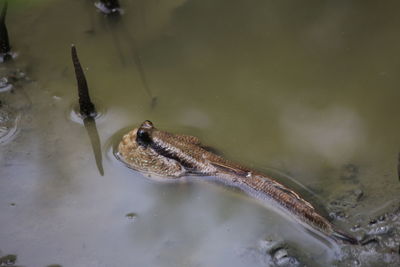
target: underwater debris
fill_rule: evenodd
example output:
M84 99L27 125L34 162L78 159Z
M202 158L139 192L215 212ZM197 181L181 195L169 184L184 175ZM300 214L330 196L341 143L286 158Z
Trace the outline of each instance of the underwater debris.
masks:
M84 118L87 117L95 117L97 114L95 107L90 98L86 79L84 73L80 64L76 49L74 45L72 45L71 50L71 54L74 67L77 81L79 98L79 103L80 113Z
M128 40L131 44L131 48L133 59L134 64L135 64L139 74L143 87L143 88L149 97L150 99L150 106L152 110L156 105L158 99L153 94L151 89L150 89L145 70L144 70L142 61L139 53L138 50L137 42L134 36L130 35L126 29L123 23L121 23L122 30L125 32L125 35Z
M359 182L358 175L359 177L359 168L357 165L349 163L350 164L344 164L346 165L342 166L340 178L345 182L354 184L358 184Z
M119 15L123 14L123 10L121 8L118 0L99 0L101 1L94 3L95 7L99 9L99 11L106 15Z
M148 83L141 59L138 51L135 38L129 34L129 31L127 31L124 24L119 15L123 14L123 11L120 7L118 0L101 0L95 3L95 5L101 12L107 16L107 20L106 25L109 26L109 29L112 35L112 38L122 64L125 66L126 62L125 57L123 54L119 37L117 31L114 30L114 27L119 27L124 33L125 37L131 44L132 49L133 61L138 71L143 87L150 99L150 106L153 110L157 103L157 98L153 95Z
M136 213L132 212L129 213L124 216L131 220L133 220L137 218L138 216Z
M9 70L4 74L5 75L0 77L0 93L3 92L11 91L15 86L21 86L32 81L26 74L25 72L20 70L21 69L12 69L14 70Z
M157 103L157 98L154 96L153 95L151 90L148 84L146 76L141 59L137 51L136 47L136 43L133 38L130 38L133 45L132 54L133 52L133 59L136 66L138 70L144 89L148 95L151 100L150 99L150 104L152 110L156 105Z

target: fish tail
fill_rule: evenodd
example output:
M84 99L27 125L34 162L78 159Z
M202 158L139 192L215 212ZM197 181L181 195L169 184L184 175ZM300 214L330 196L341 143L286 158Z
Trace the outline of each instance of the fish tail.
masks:
M332 237L336 240L338 240L343 241L350 244L355 245L359 244L359 241L354 237L349 234L346 233L335 229L332 233L331 236Z

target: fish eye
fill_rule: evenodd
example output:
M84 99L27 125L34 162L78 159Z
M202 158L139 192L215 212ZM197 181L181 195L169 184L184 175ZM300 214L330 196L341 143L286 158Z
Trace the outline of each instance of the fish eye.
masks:
M141 128L138 129L136 138L136 142L140 145L145 146L149 145L152 141L148 131L147 131L141 127Z
M152 129L153 127L153 123L151 121L147 120L145 120L140 127L140 128L147 129Z

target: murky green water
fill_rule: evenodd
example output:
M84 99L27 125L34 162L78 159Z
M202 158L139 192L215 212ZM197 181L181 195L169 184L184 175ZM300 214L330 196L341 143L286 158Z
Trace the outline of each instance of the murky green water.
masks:
M400 98L400 40L397 2L353 1L234 1L212 0L192 1L120 0L125 12L120 21L112 22L98 13L90 0L64 0L42 1L14 0L10 1L7 22L11 43L18 56L14 63L0 66L1 76L20 68L29 77L16 82L12 91L0 92L1 110L13 110L6 115L18 116L18 131L0 145L0 255L17 254L17 264L25 266L46 266L52 264L67 266L284 266L292 264L315 266L398 266L400 259L400 184L396 169L400 140L400 125L397 118ZM377 239L362 247L331 247L298 228L296 224L238 194L208 183L164 184L151 181L125 167L112 155L112 149L124 131L132 128L149 118L161 129L199 136L203 142L219 149L226 157L258 169L277 169L289 175L308 188L317 205L324 206L336 225L361 239L366 235ZM70 57L70 46L75 43L95 102L104 113L96 122L103 149L104 176L99 175L85 127L76 121L72 108L77 102L76 83ZM138 55L150 89L157 98L157 105L152 109L137 64Z

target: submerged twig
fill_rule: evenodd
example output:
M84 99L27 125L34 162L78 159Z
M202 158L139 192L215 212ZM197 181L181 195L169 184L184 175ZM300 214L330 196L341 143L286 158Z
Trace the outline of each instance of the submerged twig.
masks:
M122 26L124 31L132 46L132 48L133 60L138 70L140 78L142 82L144 90L145 90L149 97L151 102L150 101L151 108L154 108L157 102L157 98L153 95L148 83L146 74L144 70L142 61L138 52L136 41L134 37L128 34L128 32L125 28L123 24Z
M80 114L84 117L95 117L97 113L96 112L95 107L90 98L86 79L83 71L79 61L76 49L74 45L72 45L71 50L71 54L74 67L77 81L79 98L79 102Z
M90 139L91 144L95 158L97 169L98 167L99 173L103 176L104 174L104 170L102 164L102 160L101 143L99 135L97 129L95 119L92 117L85 117L83 121L85 127Z
M7 28L5 22L8 6L8 1L5 1L1 14L0 21L0 51L3 63L12 59L11 51L11 47L9 41L8 33Z
M89 13L90 27L89 29L85 30L85 33L90 34L95 34L94 16L92 10L93 5L93 1L92 0L89 0L85 1L85 6L87 9Z
M106 14L108 18L108 25L113 26L117 26L117 22L123 30L125 34L132 46L133 61L139 73L140 78L144 89L150 99L151 108L154 108L157 102L157 98L153 96L151 89L150 89L140 56L137 47L136 42L134 37L129 35L128 32L120 21L120 14L122 14L122 10L117 0L101 0L95 4L98 9L104 14ZM117 51L120 57L122 64L125 65L125 61L122 52L120 42L118 37L115 33L114 29L110 29L112 33L112 37Z
M90 139L91 144L95 158L97 168L102 176L104 175L104 170L102 164L101 143L99 135L96 126L95 117L97 114L95 107L90 98L86 79L78 58L76 49L74 45L72 45L71 52L72 59L75 71L78 87L79 101L79 105L80 113L83 118L83 122Z
M117 34L115 30L111 27L114 27L114 24L118 23L119 20L118 17L111 17L113 18L109 18L106 24L107 27L108 25L108 30L110 31L112 35L112 39L114 43L115 49L116 49L120 59L122 66L126 67L126 63L125 58L123 54L120 39Z
M133 57L135 65L136 65L139 72L139 75L140 77L144 88L151 100L151 107L154 108L157 102L157 98L153 96L152 92L148 84L145 72L143 66L140 56L137 51L136 45L133 37L129 37L131 38L132 48Z

